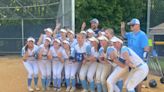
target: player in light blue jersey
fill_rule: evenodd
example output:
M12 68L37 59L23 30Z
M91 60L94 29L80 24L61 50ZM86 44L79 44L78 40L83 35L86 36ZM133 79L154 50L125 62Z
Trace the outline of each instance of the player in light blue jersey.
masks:
M27 40L27 43L22 49L23 63L28 73L28 81L27 79L28 85L28 90L31 92L35 91L34 90L31 86L31 84L33 76L34 76L34 80L35 90L39 91L40 89L38 87L38 63L36 58L37 54L38 48L35 44L35 39L31 37L30 36Z

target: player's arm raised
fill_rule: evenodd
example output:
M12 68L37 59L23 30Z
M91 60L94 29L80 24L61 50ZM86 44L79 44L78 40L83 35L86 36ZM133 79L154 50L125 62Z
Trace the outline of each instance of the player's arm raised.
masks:
M43 37L43 34L41 34L38 40L37 44L38 46L41 45Z
M57 56L60 62L64 63L64 59L62 58L62 54L63 53L59 52L58 51Z
M126 34L125 27L125 22L121 22L121 29L120 27L121 31L121 34L124 38L125 32Z

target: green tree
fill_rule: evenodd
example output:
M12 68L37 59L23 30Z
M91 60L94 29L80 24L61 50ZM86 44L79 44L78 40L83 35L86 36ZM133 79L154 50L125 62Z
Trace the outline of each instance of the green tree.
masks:
M100 26L103 27L111 27L115 29L116 31L116 33L121 33L119 32L120 28L120 22L122 21L126 21L124 22L130 21L133 17L138 18L140 19L142 24L145 30L146 26L146 14L147 4L147 0L76 0L76 5L75 3L76 11L76 31L80 31L80 28L83 21L86 21L89 28L89 20L91 20L93 18L98 18L100 22Z

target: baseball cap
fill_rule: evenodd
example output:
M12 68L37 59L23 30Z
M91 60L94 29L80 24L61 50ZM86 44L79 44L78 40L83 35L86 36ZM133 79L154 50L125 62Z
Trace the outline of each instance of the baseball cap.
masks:
M102 35L105 35L105 32L101 32Z
M47 37L46 36L46 41L47 39L50 43L51 42L51 38Z
M84 31L81 31L80 33L84 34L88 34Z
M47 28L43 30L46 32L50 32L52 35L53 32L51 28Z
M64 39L63 43L70 45L69 41L65 40Z
M29 37L27 40L28 42L31 41L35 42L35 39L33 37Z
M59 39L55 39L53 40L60 44L61 43Z
M137 18L133 18L130 22L127 23L127 25L134 25L139 24L140 26L140 22Z
M114 42L121 42L119 43L123 44L123 41L117 37L111 37L113 38L109 41Z
M108 41L108 40L105 36L101 36L97 38L99 39L97 40L103 40Z
M94 31L93 30L89 28L87 31L89 33L94 33Z
M66 33L68 32L64 29L59 30L62 32Z
M98 44L99 42L95 37L91 37L90 39L89 37L89 41L96 41Z
M75 33L71 30L69 28L68 32L74 35Z
M92 22L99 24L99 22L97 18L93 18L90 22L90 23L94 23Z

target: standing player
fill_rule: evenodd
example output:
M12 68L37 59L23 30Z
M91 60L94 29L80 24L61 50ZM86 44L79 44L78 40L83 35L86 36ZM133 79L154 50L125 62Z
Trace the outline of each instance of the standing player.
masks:
M38 47L33 43L35 43L35 39L31 37L30 36L27 40L27 43L22 49L23 63L28 73L28 81L27 79L28 83L28 89L30 92L34 91L34 89L31 88L31 84L33 76L34 76L34 78L35 90L40 91L38 90L40 90L38 87L38 67L37 63L38 63L35 56L37 55L37 53Z
M141 83L148 74L149 69L148 68L147 64L131 49L125 46L122 46L122 43L120 39L116 38L110 40L114 43L114 47L118 50L120 50L120 57L123 59L121 60L126 62L126 66L127 64L131 69L130 73L128 74L128 78L126 79L125 84L126 87L128 92L135 92L134 88L140 83Z
M128 25L130 25L130 30L131 28L132 32L125 32L125 25L123 22L121 25L121 33L123 37L127 39L128 43L128 47L132 49L137 55L145 61L147 60L147 58L149 50L148 43L148 39L146 35L140 28L140 21L138 19L134 18L129 22L128 21ZM139 91L137 92L141 92L141 85L139 85L137 90Z
M76 44L75 49L75 59L77 63L78 61L79 67L82 63L83 65L86 64L86 60L84 59L87 59L83 56L88 53L85 53L88 51L86 50L88 45L89 44L85 43L85 38L83 34L79 33L78 35L77 33L77 38L78 44ZM87 82L85 78L86 76L82 74L86 74L82 72L83 70L84 69L80 69L80 73L79 76L80 74L80 78L82 85L83 89L84 88L83 92L87 92Z
M58 92L61 91L61 73L63 69L64 64L64 60L63 56L64 54L63 53L64 49L61 47L61 43L59 39L54 39L53 44L53 45L50 49L48 53L48 59L51 60L52 60L53 66L53 72L54 86L54 90L56 91L57 89Z
M47 59L47 55L50 47L51 39L47 37L45 43L39 46L38 56L39 66L41 72L42 78L42 87L44 92L46 89L49 90L48 87L50 83L51 73L51 61Z
M70 47L70 43L66 40L63 41L63 46L65 50L64 49L65 53L65 73L66 85L67 87L66 92L72 91L70 92L75 92L76 87L75 86L76 82L75 79L75 75L79 66L78 67L78 62L75 62L74 57L75 53L73 48ZM70 79L72 83L72 84L71 86L70 83ZM71 87L72 86L72 89Z
M101 49L100 47L99 52L99 61L96 73L96 77L97 87L97 91L100 92L107 92L107 87L106 82L107 76L110 74L111 70L111 66L112 68L111 64L108 63L105 59L107 56L107 50L108 44L108 40L105 36L101 36L97 38L99 39L97 40L100 40Z
M45 34L41 34L37 43L38 46L42 44L44 44L45 40L46 42L46 37L52 38L52 36L53 32L51 28L47 28L45 29L44 30Z
M93 48L91 48L88 44L85 49L86 49L85 55L84 56L84 60L81 67L80 72L80 80L82 81L82 85L84 90L81 92L88 92L88 88L87 85L88 83L86 81L86 76L88 80L90 85L90 90L91 92L95 92L94 81L94 77L96 70L97 66L97 62L96 62L98 55L99 54L94 52L97 52L94 50L99 48L98 47L98 43L99 43L97 39L94 37L90 37L92 38L87 39L92 42L92 45L94 45L95 49Z
M99 42L95 37L91 37L90 39L89 37L89 41L91 41L92 48L91 49L91 54L88 58L90 64L88 69L87 76L88 81L90 85L90 92L95 92L95 85L94 76L96 72L97 66L98 62L97 64L99 53L98 54L99 46Z

